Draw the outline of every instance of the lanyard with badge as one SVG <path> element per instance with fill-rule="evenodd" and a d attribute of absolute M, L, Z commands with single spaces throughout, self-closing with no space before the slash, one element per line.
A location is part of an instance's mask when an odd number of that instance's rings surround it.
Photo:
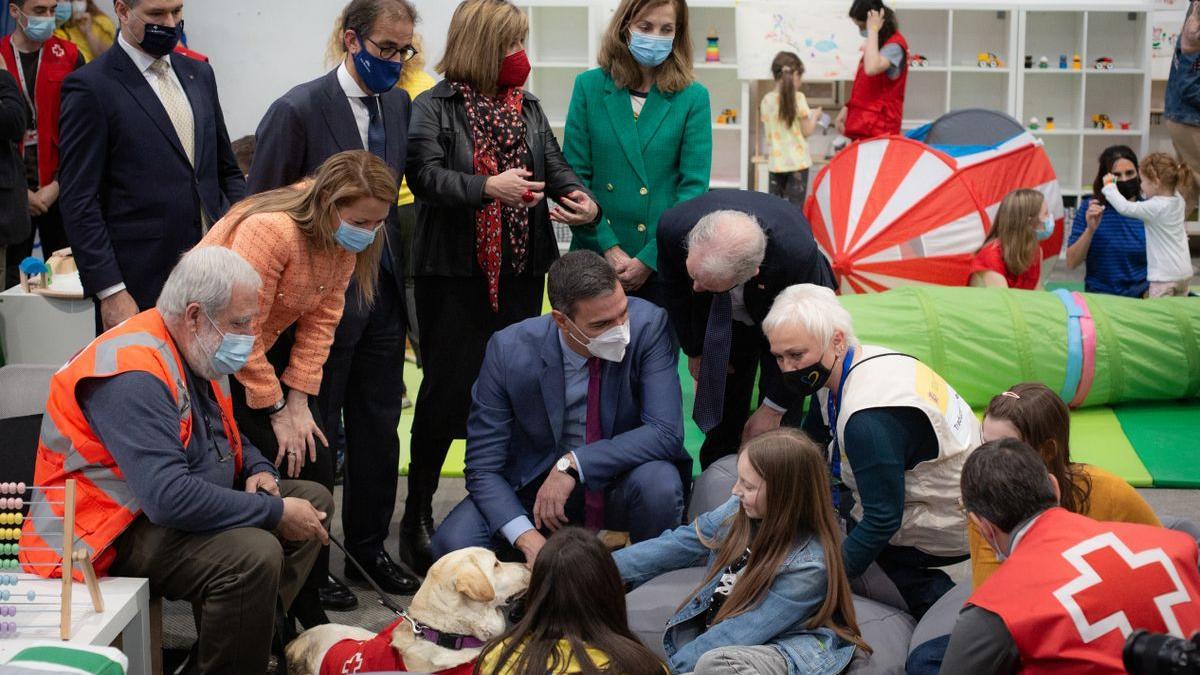
<path fill-rule="evenodd" d="M 24 141 L 24 146 L 36 145 L 38 142 L 37 119 L 38 113 L 34 98 L 26 79 L 24 65 L 20 55 L 22 54 L 14 49 L 16 70 L 22 92 L 29 106 L 32 118 L 33 128 L 26 130 Z M 36 61 L 41 68 L 42 47 L 36 52 L 37 56 Z"/>
<path fill-rule="evenodd" d="M 827 397 L 827 420 L 832 439 L 830 445 L 830 469 L 833 480 L 832 491 L 833 504 L 836 511 L 840 506 L 841 464 L 841 454 L 838 441 L 837 424 L 843 394 L 847 384 L 849 374 L 857 367 L 874 359 L 890 356 L 902 356 L 916 360 L 913 356 L 897 352 L 890 352 L 869 357 L 858 362 L 853 361 L 855 350 L 851 346 L 844 356 L 838 390 L 836 395 L 830 393 Z"/>

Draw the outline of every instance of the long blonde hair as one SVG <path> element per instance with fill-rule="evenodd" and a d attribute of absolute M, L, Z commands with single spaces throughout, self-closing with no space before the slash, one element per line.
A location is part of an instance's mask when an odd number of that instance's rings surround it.
<path fill-rule="evenodd" d="M 1034 189 L 1017 189 L 1005 196 L 1000 205 L 992 229 L 985 240 L 985 245 L 993 240 L 999 240 L 1005 265 L 1010 274 L 1021 275 L 1036 262 L 1038 248 L 1035 230 L 1035 225 L 1045 200 L 1043 194 Z"/>
<path fill-rule="evenodd" d="M 745 454 L 754 470 L 765 482 L 765 514 L 755 532 L 750 518 L 742 507 L 726 521 L 727 534 L 719 540 L 700 540 L 717 553 L 705 579 L 689 597 L 693 597 L 749 549 L 751 553 L 744 569 L 726 601 L 716 615 L 714 624 L 749 611 L 762 602 L 784 562 L 804 536 L 816 537 L 823 549 L 828 579 L 824 601 L 805 626 L 810 629 L 828 628 L 845 640 L 870 653 L 870 648 L 862 638 L 856 619 L 849 579 L 843 566 L 840 531 L 835 519 L 827 466 L 821 452 L 807 435 L 798 430 L 782 428 L 761 435 L 743 445 L 740 452 Z"/>
<path fill-rule="evenodd" d="M 444 75 L 446 80 L 467 84 L 480 94 L 491 96 L 497 93 L 500 68 L 509 49 L 515 44 L 526 40 L 529 29 L 528 17 L 523 11 L 507 0 L 464 0 L 454 11 L 448 32 L 444 55 L 436 67 L 437 72 Z"/>
<path fill-rule="evenodd" d="M 1183 197 L 1190 201 L 1196 197 L 1196 185 L 1195 178 L 1191 170 L 1187 165 L 1180 162 L 1172 155 L 1160 152 L 1156 152 L 1143 157 L 1140 166 L 1141 175 L 1158 183 L 1170 192 L 1179 191 Z"/>
<path fill-rule="evenodd" d="M 619 88 L 634 89 L 641 85 L 642 70 L 629 51 L 629 35 L 632 23 L 647 10 L 666 4 L 672 4 L 676 10 L 675 36 L 671 55 L 661 64 L 655 68 L 655 83 L 661 92 L 669 94 L 681 91 L 691 85 L 694 80 L 691 42 L 688 30 L 688 8 L 685 0 L 622 0 L 604 34 L 598 56 L 598 63 L 601 69 L 609 75 Z"/>
<path fill-rule="evenodd" d="M 284 213 L 292 220 L 316 250 L 329 251 L 339 246 L 333 236 L 340 224 L 339 209 L 361 198 L 372 198 L 391 204 L 398 191 L 395 173 L 380 159 L 366 150 L 350 150 L 330 156 L 309 180 L 249 197 L 236 206 L 238 213 L 230 231 L 230 238 L 241 223 L 251 216 L 266 213 Z M 368 248 L 356 255 L 354 277 L 360 287 L 364 301 L 369 305 L 373 302 L 379 263 L 387 239 L 386 227 Z"/>

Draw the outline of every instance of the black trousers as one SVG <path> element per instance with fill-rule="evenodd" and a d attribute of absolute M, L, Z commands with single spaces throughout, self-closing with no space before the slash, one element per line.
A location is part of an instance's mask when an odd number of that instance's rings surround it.
<path fill-rule="evenodd" d="M 231 395 L 235 419 L 242 434 L 269 459 L 274 461 L 279 453 L 279 446 L 266 409 L 251 409 L 246 402 L 245 389 L 235 377 L 230 377 Z M 307 456 L 297 479 L 318 483 L 332 493 L 334 480 L 334 465 L 331 450 L 317 439 L 316 446 L 316 461 L 309 462 Z M 319 602 L 316 593 L 324 585 L 329 569 L 329 546 L 322 546 L 298 597 L 309 606 L 315 606 Z M 287 366 L 294 341 L 294 327 L 283 332 L 266 355 L 279 377 Z M 314 420 L 320 425 L 327 438 L 334 432 L 322 424 L 317 397 L 310 396 L 308 400 L 309 408 Z M 289 389 L 281 383 L 285 396 Z"/>
<path fill-rule="evenodd" d="M 488 300 L 486 279 L 482 277 L 416 277 L 415 293 L 422 358 L 423 377 L 415 408 L 405 518 L 429 508 L 450 443 L 453 439 L 465 437 L 472 387 L 479 373 L 488 341 L 495 332 L 509 325 L 540 314 L 543 300 L 544 274 L 526 276 L 504 276 L 500 279 L 498 312 L 493 312 Z"/>
<path fill-rule="evenodd" d="M 358 285 L 352 281 L 346 292 L 345 308 L 324 367 L 321 391 L 318 399 L 323 429 L 336 430 L 340 419 L 345 429 L 343 499 L 341 514 L 346 545 L 353 554 L 366 556 L 383 548 L 396 500 L 400 449 L 398 433 L 403 392 L 405 305 L 398 283 L 392 273 L 381 269 L 374 304 L 369 308 L 362 302 Z"/>
<path fill-rule="evenodd" d="M 795 172 L 779 173 L 769 173 L 769 192 L 773 195 L 783 198 L 802 210 L 807 196 L 809 168 Z"/>
<path fill-rule="evenodd" d="M 732 323 L 732 338 L 729 361 L 732 370 L 726 377 L 722 418 L 719 424 L 708 432 L 700 451 L 700 461 L 702 470 L 720 458 L 737 452 L 741 442 L 743 429 L 751 413 L 752 397 L 762 351 L 762 335 L 760 327 L 746 325 L 734 319 Z"/>
<path fill-rule="evenodd" d="M 53 252 L 69 246 L 65 232 L 59 205 L 57 200 L 44 215 L 31 216 L 32 229 L 29 236 L 23 241 L 7 246 L 7 267 L 4 278 L 5 289 L 19 284 L 19 263 L 32 254 L 35 236 L 40 234 L 43 259 L 48 260 Z"/>

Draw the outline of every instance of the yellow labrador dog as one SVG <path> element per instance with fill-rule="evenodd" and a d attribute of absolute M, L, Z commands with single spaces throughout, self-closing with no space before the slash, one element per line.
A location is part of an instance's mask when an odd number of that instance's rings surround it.
<path fill-rule="evenodd" d="M 305 631 L 288 645 L 286 652 L 290 675 L 309 675 L 396 670 L 420 672 L 470 672 L 482 644 L 504 632 L 506 621 L 502 606 L 527 590 L 530 574 L 523 564 L 499 562 L 492 551 L 474 546 L 449 553 L 434 563 L 412 601 L 408 614 L 422 632 L 418 635 L 412 622 L 401 619 L 379 634 L 346 625 L 328 624 Z"/>

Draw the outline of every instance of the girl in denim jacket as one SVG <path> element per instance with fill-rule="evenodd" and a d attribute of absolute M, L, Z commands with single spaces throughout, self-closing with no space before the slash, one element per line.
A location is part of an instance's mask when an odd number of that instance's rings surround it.
<path fill-rule="evenodd" d="M 613 554 L 623 580 L 636 585 L 673 570 L 705 564 L 709 571 L 705 580 L 686 600 L 666 626 L 664 646 L 671 672 L 704 674 L 750 672 L 777 674 L 835 674 L 847 667 L 856 646 L 869 652 L 857 626 L 848 577 L 844 572 L 826 465 L 816 445 L 800 431 L 781 429 L 761 435 L 743 446 L 738 461 L 738 479 L 729 502 L 686 525 Z"/>

